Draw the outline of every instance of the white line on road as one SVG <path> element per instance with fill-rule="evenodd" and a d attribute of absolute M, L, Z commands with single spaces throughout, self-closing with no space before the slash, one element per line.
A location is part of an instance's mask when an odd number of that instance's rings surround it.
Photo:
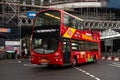
<path fill-rule="evenodd" d="M 115 62 L 111 64 L 108 64 L 109 66 L 120 67 L 120 63 L 117 63 Z"/>
<path fill-rule="evenodd" d="M 46 67 L 46 65 L 42 65 L 32 64 L 23 64 L 24 66 L 29 67 Z"/>
<path fill-rule="evenodd" d="M 80 71 L 93 78 L 96 80 L 101 80 L 101 79 L 95 76 L 90 73 L 87 72 L 82 69 L 76 67 L 74 68 Z"/>
<path fill-rule="evenodd" d="M 115 62 L 112 64 L 119 65 L 120 67 L 120 63 L 116 62 Z"/>

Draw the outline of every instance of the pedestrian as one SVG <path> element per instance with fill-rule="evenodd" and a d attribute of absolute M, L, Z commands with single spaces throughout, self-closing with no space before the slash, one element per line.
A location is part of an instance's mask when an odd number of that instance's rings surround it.
<path fill-rule="evenodd" d="M 112 49 L 110 48 L 108 52 L 108 55 L 111 56 L 112 56 Z"/>
<path fill-rule="evenodd" d="M 18 48 L 16 48 L 15 51 L 15 59 L 18 59 L 19 53 L 18 52 Z"/>
<path fill-rule="evenodd" d="M 27 59 L 28 51 L 26 47 L 24 50 L 25 54 L 24 58 Z"/>
<path fill-rule="evenodd" d="M 24 49 L 21 50 L 22 58 L 24 58 L 25 54 L 25 53 Z"/>

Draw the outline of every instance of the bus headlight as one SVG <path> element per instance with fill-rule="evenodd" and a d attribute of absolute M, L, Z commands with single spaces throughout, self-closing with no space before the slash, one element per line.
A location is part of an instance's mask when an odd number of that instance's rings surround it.
<path fill-rule="evenodd" d="M 59 56 L 59 53 L 57 52 L 56 51 L 55 56 Z"/>
<path fill-rule="evenodd" d="M 59 55 L 58 51 L 57 53 L 56 51 L 54 58 L 57 62 L 58 61 Z"/>

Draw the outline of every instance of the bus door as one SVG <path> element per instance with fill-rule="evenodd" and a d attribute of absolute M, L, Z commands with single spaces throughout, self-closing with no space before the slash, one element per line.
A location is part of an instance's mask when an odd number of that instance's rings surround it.
<path fill-rule="evenodd" d="M 66 64 L 70 63 L 70 40 L 68 39 L 64 39 L 63 42 L 64 47 L 63 50 L 63 58 L 64 64 Z"/>

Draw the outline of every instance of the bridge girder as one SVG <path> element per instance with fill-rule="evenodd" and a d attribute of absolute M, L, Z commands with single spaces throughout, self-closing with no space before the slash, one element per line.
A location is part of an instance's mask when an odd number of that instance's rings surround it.
<path fill-rule="evenodd" d="M 100 20 L 98 21 L 90 20 L 87 20 L 83 21 L 83 24 L 84 28 L 93 29 L 101 29 L 99 30 L 104 29 L 120 29 L 120 21 L 104 21 Z"/>
<path fill-rule="evenodd" d="M 120 21 L 102 21 L 98 20 L 100 21 L 88 20 L 84 20 L 82 24 L 83 24 L 83 28 L 86 29 L 95 29 L 100 30 L 113 29 L 120 29 Z M 28 26 L 26 25 L 31 26 L 32 26 L 33 22 L 33 19 L 31 19 L 24 17 L 20 17 L 19 20 L 20 20 L 19 23 L 21 26 L 24 25 Z M 79 29 L 81 29 L 80 27 Z"/>

